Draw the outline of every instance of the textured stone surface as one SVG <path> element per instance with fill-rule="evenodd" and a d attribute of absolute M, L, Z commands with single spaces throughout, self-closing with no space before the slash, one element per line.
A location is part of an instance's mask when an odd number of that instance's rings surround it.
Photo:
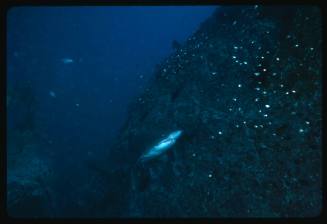
<path fill-rule="evenodd" d="M 58 157 L 59 165 L 53 166 L 54 159 L 46 153 L 54 148 L 42 145 L 34 129 L 34 115 L 35 101 L 31 87 L 22 88 L 17 91 L 21 96 L 9 91 L 7 98 L 7 108 L 12 109 L 19 104 L 26 110 L 12 126 L 16 129 L 8 134 L 7 177 L 7 212 L 12 217 L 51 217 L 55 216 L 86 217 L 310 217 L 319 215 L 322 201 L 321 176 L 321 91 L 322 85 L 321 16 L 318 8 L 307 6 L 295 7 L 232 6 L 220 8 L 183 44 L 173 43 L 174 53 L 161 62 L 144 92 L 130 105 L 128 118 L 107 154 L 100 158 L 92 157 L 81 170 L 72 177 L 65 174 L 65 167 L 54 176 L 51 169 L 60 167 L 60 161 L 66 156 Z M 145 163 L 137 162 L 141 155 L 172 132 L 183 129 L 183 134 L 172 148 L 156 158 Z"/>
<path fill-rule="evenodd" d="M 129 118 L 122 129 L 103 166 L 109 172 L 106 176 L 111 184 L 107 197 L 103 199 L 107 205 L 107 216 L 171 217 L 303 217 L 319 215 L 321 207 L 321 27 L 321 17 L 319 9 L 314 7 L 264 7 L 260 6 L 238 7 L 220 7 L 184 45 L 159 66 L 154 78 L 144 93 L 131 104 Z M 185 133 L 172 149 L 166 154 L 142 166 L 135 163 L 141 154 L 164 136 L 177 129 L 182 129 Z"/>
<path fill-rule="evenodd" d="M 54 216 L 54 202 L 53 193 L 49 185 L 49 182 L 52 177 L 48 164 L 48 162 L 40 157 L 35 153 L 37 150 L 34 145 L 27 145 L 21 153 L 12 155 L 8 154 L 7 191 L 7 212 L 10 217 L 50 217 Z"/>

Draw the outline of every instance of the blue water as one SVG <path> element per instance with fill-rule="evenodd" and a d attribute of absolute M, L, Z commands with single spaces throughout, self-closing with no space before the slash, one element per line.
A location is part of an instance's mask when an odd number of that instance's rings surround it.
<path fill-rule="evenodd" d="M 320 214 L 322 206 L 322 172 L 321 127 L 322 21 L 320 8 L 312 6 L 286 6 L 248 5 L 244 6 L 136 7 L 13 7 L 7 15 L 7 214 L 14 217 L 234 217 L 313 217 Z"/>
<path fill-rule="evenodd" d="M 99 156 L 108 151 L 111 143 L 127 116 L 127 105 L 144 89 L 154 72 L 157 64 L 174 51 L 171 43 L 175 40 L 182 44 L 217 7 L 212 6 L 168 7 L 161 7 L 18 7 L 10 9 L 7 15 L 7 87 L 17 94 L 32 96 L 33 100 L 25 99 L 27 103 L 31 100 L 31 105 L 20 103 L 8 108 L 8 133 L 12 134 L 22 121 L 32 119 L 26 116 L 32 109 L 33 118 L 33 130 L 39 135 L 33 142 L 43 149 L 37 150 L 48 158 L 51 171 L 54 176 L 51 185 L 58 200 L 55 210 L 58 216 L 77 215 L 81 213 L 74 206 L 77 197 L 81 197 L 75 187 L 87 182 L 88 174 L 84 164 L 85 160 Z"/>

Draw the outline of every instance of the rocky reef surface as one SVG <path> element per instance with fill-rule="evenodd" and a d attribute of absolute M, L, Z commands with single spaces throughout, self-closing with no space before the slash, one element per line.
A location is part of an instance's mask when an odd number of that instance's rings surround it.
<path fill-rule="evenodd" d="M 12 217 L 53 217 L 54 213 L 53 214 L 54 202 L 53 193 L 51 189 L 48 185 L 52 177 L 47 161 L 35 154 L 36 146 L 28 145 L 23 152 L 13 158 L 13 155 L 8 157 L 9 166 L 8 164 L 7 183 L 7 207 L 8 215 Z"/>
<path fill-rule="evenodd" d="M 35 110 L 38 106 L 33 89 L 29 84 L 25 84 L 19 82 L 12 86 L 8 86 L 7 93 L 7 142 L 6 160 L 7 164 L 6 187 L 6 203 L 7 214 L 11 217 L 19 218 L 28 217 L 53 217 L 55 204 L 54 194 L 50 184 L 53 180 L 53 173 L 50 166 L 50 157 L 44 153 L 45 145 L 40 143 L 39 136 L 35 128 Z"/>
<path fill-rule="evenodd" d="M 281 7 L 269 6 L 227 6 L 218 8 L 214 14 L 183 44 L 171 55 L 159 65 L 155 74 L 143 94 L 136 98 L 134 103 L 130 106 L 128 119 L 118 135 L 117 140 L 103 159 L 89 164 L 103 182 L 98 187 L 98 200 L 93 207 L 94 211 L 104 211 L 105 216 L 124 217 L 309 217 L 319 215 L 322 204 L 321 179 L 321 66 L 321 43 L 321 17 L 319 8 L 308 6 Z M 138 157 L 164 136 L 178 129 L 183 130 L 183 135 L 167 153 L 144 164 L 137 163 Z"/>
<path fill-rule="evenodd" d="M 322 152 L 321 148 L 322 46 L 321 16 L 319 8 L 310 6 L 224 6 L 218 8 L 184 44 L 173 42 L 174 52 L 157 66 L 155 73 L 142 94 L 137 96 L 129 108 L 128 118 L 118 134 L 115 142 L 108 149 L 106 155 L 92 157 L 75 177 L 86 182 L 78 185 L 69 184 L 69 176 L 63 178 L 62 172 L 53 173 L 55 169 L 47 152 L 51 147 L 43 142 L 34 124 L 36 103 L 32 88 L 25 87 L 14 92 L 9 89 L 7 95 L 7 112 L 9 116 L 17 108 L 23 108 L 13 130 L 7 133 L 7 213 L 14 217 L 56 217 L 61 216 L 80 217 L 310 217 L 319 215 L 322 205 Z M 181 135 L 167 151 L 146 162 L 138 160 L 144 153 L 170 134 L 181 129 Z"/>

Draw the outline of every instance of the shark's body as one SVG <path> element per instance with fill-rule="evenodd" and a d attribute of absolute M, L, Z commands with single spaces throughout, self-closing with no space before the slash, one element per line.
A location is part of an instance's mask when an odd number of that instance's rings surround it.
<path fill-rule="evenodd" d="M 140 157 L 140 161 L 143 162 L 156 157 L 160 155 L 165 152 L 174 145 L 177 139 L 181 136 L 182 132 L 181 130 L 177 130 L 168 135 L 168 137 L 162 140 L 156 145 L 149 150 Z"/>
<path fill-rule="evenodd" d="M 69 64 L 74 62 L 74 60 L 70 58 L 63 58 L 62 61 L 64 64 Z"/>

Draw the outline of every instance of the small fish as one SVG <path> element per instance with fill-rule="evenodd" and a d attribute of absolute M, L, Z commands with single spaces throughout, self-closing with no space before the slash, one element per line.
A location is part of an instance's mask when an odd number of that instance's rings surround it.
<path fill-rule="evenodd" d="M 60 60 L 65 64 L 69 64 L 74 62 L 74 60 L 70 58 L 64 58 Z"/>
<path fill-rule="evenodd" d="M 51 91 L 49 91 L 49 95 L 54 98 L 56 97 L 56 96 L 55 92 Z"/>
<path fill-rule="evenodd" d="M 160 142 L 145 153 L 138 159 L 142 162 L 143 162 L 156 157 L 160 155 L 165 152 L 174 145 L 177 139 L 181 136 L 182 132 L 181 130 L 177 130 L 168 135 L 168 137 L 160 141 Z"/>

